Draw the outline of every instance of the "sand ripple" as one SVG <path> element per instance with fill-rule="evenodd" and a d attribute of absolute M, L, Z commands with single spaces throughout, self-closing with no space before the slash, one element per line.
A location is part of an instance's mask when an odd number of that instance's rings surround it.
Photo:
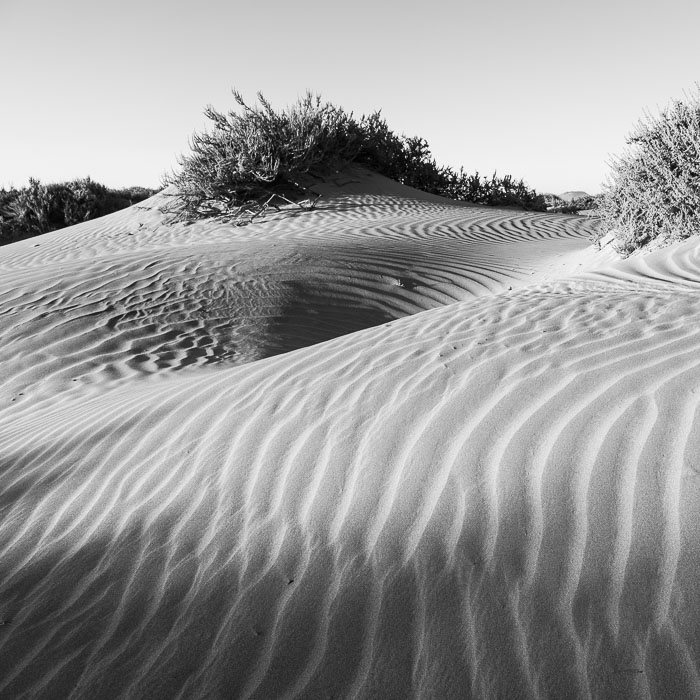
<path fill-rule="evenodd" d="M 0 411 L 0 659 L 0 697 L 698 697 L 700 645 L 700 483 L 696 456 L 700 447 L 700 305 L 697 243 L 692 241 L 641 259 L 592 266 L 582 237 L 586 223 L 563 217 L 458 209 L 437 203 L 359 198 L 357 208 L 268 223 L 268 239 L 197 242 L 71 262 L 4 260 L 21 284 L 3 286 L 5 397 L 24 386 L 24 395 Z M 346 216 L 335 240 L 331 228 Z"/>

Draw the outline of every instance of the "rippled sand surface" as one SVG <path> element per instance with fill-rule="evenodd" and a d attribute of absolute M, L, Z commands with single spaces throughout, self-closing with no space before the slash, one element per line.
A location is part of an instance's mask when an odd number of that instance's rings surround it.
<path fill-rule="evenodd" d="M 165 194 L 114 215 L 0 249 L 0 697 L 537 698 L 700 697 L 700 410 L 700 246 L 695 239 L 622 262 L 588 245 L 594 219 L 461 206 L 357 173 L 330 186 L 317 211 L 279 214 L 244 228 L 210 222 L 166 227 L 158 207 Z"/>

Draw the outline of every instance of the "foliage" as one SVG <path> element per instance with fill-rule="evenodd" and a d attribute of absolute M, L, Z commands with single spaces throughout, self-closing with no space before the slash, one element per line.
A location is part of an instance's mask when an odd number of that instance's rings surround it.
<path fill-rule="evenodd" d="M 545 193 L 541 196 L 543 196 L 548 211 L 551 211 L 553 208 L 562 206 L 566 204 L 566 203 L 562 198 L 557 195 L 550 193 Z"/>
<path fill-rule="evenodd" d="M 117 211 L 152 196 L 154 190 L 138 187 L 115 190 L 93 181 L 89 177 L 68 182 L 45 185 L 36 179 L 30 178 L 28 187 L 20 189 L 0 189 L 0 244 L 12 242 L 44 233 L 85 221 Z"/>
<path fill-rule="evenodd" d="M 646 115 L 627 139 L 627 152 L 612 161 L 612 175 L 604 190 L 599 212 L 603 221 L 601 236 L 612 231 L 616 246 L 621 253 L 629 254 L 656 239 L 667 242 L 683 239 L 700 231 L 700 93 L 697 88 L 685 101 L 674 101 L 656 117 Z"/>
<path fill-rule="evenodd" d="M 448 172 L 448 184 L 440 193 L 449 198 L 494 206 L 516 206 L 531 210 L 544 211 L 546 207 L 544 197 L 537 194 L 535 190 L 528 188 L 522 179 L 514 180 L 509 174 L 499 178 L 495 172 L 490 179 L 485 176 L 480 176 L 478 172 L 471 175 L 466 174 L 462 168 L 458 174 L 453 171 Z"/>
<path fill-rule="evenodd" d="M 601 199 L 600 195 L 588 195 L 581 197 L 575 198 L 568 202 L 553 194 L 552 200 L 548 201 L 547 211 L 552 213 L 573 214 L 583 211 L 597 210 Z"/>
<path fill-rule="evenodd" d="M 234 98 L 242 110 L 240 114 L 232 111 L 226 116 L 210 106 L 205 111 L 205 116 L 213 122 L 213 131 L 193 135 L 191 142 L 192 155 L 180 159 L 181 171 L 166 180 L 166 184 L 175 184 L 178 192 L 177 201 L 169 208 L 176 218 L 188 220 L 225 214 L 237 216 L 268 201 L 276 194 L 286 198 L 305 192 L 304 181 L 309 174 L 319 174 L 353 160 L 360 151 L 360 139 L 357 124 L 341 110 L 329 104 L 321 104 L 320 98 L 308 94 L 293 107 L 278 114 L 259 93 L 260 106 L 249 107 L 238 93 L 234 91 Z"/>
<path fill-rule="evenodd" d="M 314 177 L 321 177 L 352 162 L 360 163 L 403 184 L 454 199 L 500 205 L 514 205 L 544 211 L 544 200 L 521 181 L 514 181 L 509 175 L 488 179 L 437 165 L 424 138 L 398 136 L 389 128 L 379 111 L 356 120 L 353 115 L 309 93 L 285 110 L 276 112 L 260 92 L 258 96 L 259 105 L 249 106 L 235 90 L 233 94 L 240 110 L 223 114 L 208 106 L 204 114 L 213 124 L 211 130 L 191 137 L 191 154 L 179 158 L 180 169 L 165 179 L 165 185 L 175 185 L 176 193 L 165 209 L 176 220 L 192 221 L 213 215 L 246 224 L 280 199 L 312 206 L 308 189 Z"/>

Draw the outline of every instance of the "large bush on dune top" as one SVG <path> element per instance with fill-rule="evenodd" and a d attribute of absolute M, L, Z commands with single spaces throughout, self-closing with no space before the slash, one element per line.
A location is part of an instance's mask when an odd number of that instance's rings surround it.
<path fill-rule="evenodd" d="M 296 199 L 305 194 L 315 178 L 325 176 L 356 161 L 405 184 L 431 189 L 436 187 L 439 172 L 424 141 L 397 136 L 388 127 L 378 112 L 358 120 L 351 114 L 309 93 L 285 110 L 276 111 L 262 94 L 258 92 L 259 105 L 249 106 L 237 91 L 233 93 L 240 110 L 223 114 L 209 106 L 204 113 L 212 123 L 212 129 L 192 136 L 190 154 L 179 158 L 180 171 L 165 179 L 165 184 L 176 185 L 177 198 L 167 209 L 181 219 L 193 220 L 209 216 L 227 216 L 245 222 L 246 216 L 260 213 L 262 207 L 277 197 Z"/>
<path fill-rule="evenodd" d="M 436 164 L 425 139 L 394 134 L 379 112 L 356 119 L 353 115 L 309 93 L 285 110 L 276 111 L 259 92 L 259 105 L 250 106 L 234 91 L 239 110 L 223 114 L 208 106 L 204 113 L 212 123 L 210 130 L 192 136 L 191 153 L 179 159 L 179 170 L 166 178 L 164 184 L 175 186 L 176 192 L 165 209 L 176 220 L 192 221 L 213 216 L 246 224 L 282 198 L 290 202 L 304 201 L 315 178 L 325 176 L 354 162 L 362 164 L 403 184 L 436 194 L 463 199 L 465 193 L 473 194 L 474 178 Z M 514 204 L 544 211 L 544 201 L 520 181 L 516 183 L 509 177 L 482 182 L 477 174 L 477 193 L 486 203 Z M 483 197 L 488 183 L 489 197 Z"/>
<path fill-rule="evenodd" d="M 602 233 L 612 232 L 616 247 L 624 254 L 629 254 L 655 240 L 666 242 L 683 239 L 700 232 L 700 91 L 696 91 L 683 101 L 675 101 L 656 117 L 646 116 L 627 139 L 627 151 L 613 161 L 610 181 L 606 184 L 600 202 L 599 213 L 603 221 Z"/>
<path fill-rule="evenodd" d="M 353 160 L 359 152 L 360 144 L 358 125 L 341 110 L 308 94 L 293 107 L 278 114 L 260 94 L 260 106 L 249 107 L 238 93 L 234 91 L 234 96 L 242 111 L 223 114 L 208 106 L 204 113 L 212 123 L 212 130 L 192 136 L 190 155 L 179 158 L 180 171 L 167 178 L 164 184 L 175 184 L 178 196 L 168 209 L 178 218 L 192 220 L 209 216 L 241 214 L 274 193 L 290 197 L 304 191 L 306 175 L 327 171 Z"/>

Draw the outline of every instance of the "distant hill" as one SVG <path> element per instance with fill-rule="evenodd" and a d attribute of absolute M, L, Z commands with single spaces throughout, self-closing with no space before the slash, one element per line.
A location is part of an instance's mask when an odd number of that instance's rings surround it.
<path fill-rule="evenodd" d="M 568 191 L 558 195 L 557 196 L 561 199 L 567 202 L 571 202 L 571 201 L 585 197 L 589 197 L 590 196 L 587 192 L 583 191 Z"/>

